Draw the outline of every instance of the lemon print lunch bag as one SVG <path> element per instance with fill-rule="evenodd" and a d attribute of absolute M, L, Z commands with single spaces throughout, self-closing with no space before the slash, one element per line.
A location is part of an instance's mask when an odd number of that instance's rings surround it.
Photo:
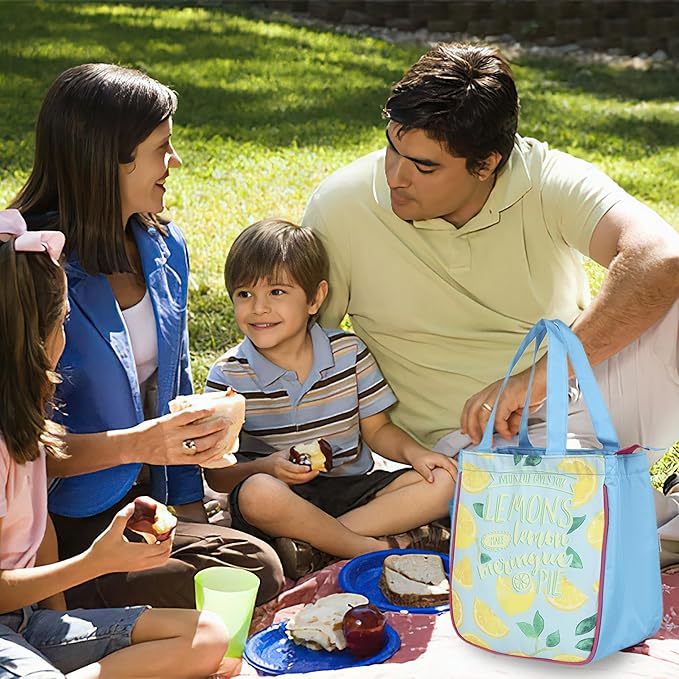
<path fill-rule="evenodd" d="M 494 408 L 479 447 L 461 451 L 456 495 L 451 504 L 451 614 L 457 635 L 473 645 L 499 653 L 570 664 L 584 664 L 640 642 L 657 631 L 663 616 L 656 521 L 646 454 L 638 446 L 622 451 L 582 345 L 563 322 L 543 320 L 536 324 L 521 345 L 509 369 L 502 388 L 525 349 L 535 340 L 534 363 L 541 341 L 547 337 L 547 448 L 533 447 L 527 435 L 529 389 L 516 447 L 493 447 Z M 568 377 L 567 356 L 580 385 L 601 448 L 567 450 Z"/>

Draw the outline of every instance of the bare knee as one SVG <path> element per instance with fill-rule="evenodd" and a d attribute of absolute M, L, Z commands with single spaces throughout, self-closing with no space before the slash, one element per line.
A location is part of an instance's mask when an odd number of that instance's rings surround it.
<path fill-rule="evenodd" d="M 203 677 L 214 674 L 220 666 L 229 644 L 228 632 L 222 620 L 214 613 L 203 611 L 198 614 L 198 618 L 193 628 L 189 632 L 189 639 L 193 657 L 191 664 L 192 676 Z"/>
<path fill-rule="evenodd" d="M 238 506 L 245 520 L 254 525 L 259 521 L 275 520 L 280 518 L 281 512 L 292 492 L 287 484 L 268 474 L 255 474 L 244 481 L 238 494 Z"/>
<path fill-rule="evenodd" d="M 453 498 L 456 486 L 456 482 L 446 470 L 439 468 L 435 468 L 432 473 L 434 478 L 434 482 L 430 484 L 433 492 L 446 503 L 446 508 L 448 502 Z"/>

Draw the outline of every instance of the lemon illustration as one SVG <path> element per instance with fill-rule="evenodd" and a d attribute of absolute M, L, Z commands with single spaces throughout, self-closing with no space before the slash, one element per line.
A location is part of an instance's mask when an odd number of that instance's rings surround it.
<path fill-rule="evenodd" d="M 489 473 L 468 462 L 463 462 L 461 480 L 462 488 L 469 493 L 478 493 L 484 490 L 491 482 L 491 477 Z"/>
<path fill-rule="evenodd" d="M 546 600 L 554 607 L 562 611 L 572 611 L 577 609 L 583 605 L 589 597 L 584 593 L 564 576 L 561 576 L 560 585 L 561 594 L 557 597 L 553 597 L 545 595 Z"/>
<path fill-rule="evenodd" d="M 476 524 L 474 518 L 471 513 L 464 504 L 460 503 L 458 509 L 456 520 L 455 537 L 455 549 L 465 549 L 469 547 L 474 543 L 476 536 Z"/>
<path fill-rule="evenodd" d="M 468 642 L 474 645 L 485 649 L 489 649 L 490 647 L 486 642 L 477 635 L 470 633 L 465 633 L 460 636 Z"/>
<path fill-rule="evenodd" d="M 598 581 L 594 583 L 593 582 L 592 588 L 595 593 L 598 594 L 600 586 L 599 581 Z"/>
<path fill-rule="evenodd" d="M 453 578 L 455 582 L 464 587 L 468 588 L 472 586 L 472 566 L 470 557 L 466 556 L 453 568 Z"/>
<path fill-rule="evenodd" d="M 530 657 L 526 653 L 519 651 L 515 650 L 507 652 L 507 655 L 523 657 Z"/>
<path fill-rule="evenodd" d="M 473 619 L 479 629 L 487 635 L 494 638 L 501 638 L 505 636 L 509 633 L 509 629 L 505 623 L 491 610 L 489 606 L 479 599 L 475 598 L 473 606 Z"/>
<path fill-rule="evenodd" d="M 580 662 L 584 662 L 585 658 L 571 654 L 560 654 L 553 657 L 552 660 L 556 661 L 565 662 L 573 662 L 571 663 Z"/>
<path fill-rule="evenodd" d="M 577 479 L 573 487 L 573 508 L 577 508 L 585 504 L 591 499 L 595 492 L 598 484 L 598 476 L 595 475 L 595 471 L 591 464 L 579 458 L 572 457 L 566 459 L 559 463 L 558 468 L 561 472 L 577 475 Z"/>
<path fill-rule="evenodd" d="M 601 551 L 602 549 L 604 526 L 604 513 L 602 510 L 593 518 L 588 527 L 587 532 L 587 539 L 590 545 L 596 550 Z"/>
<path fill-rule="evenodd" d="M 454 589 L 451 593 L 452 604 L 451 609 L 452 607 L 453 620 L 456 628 L 459 630 L 463 622 L 464 616 L 462 602 Z"/>
<path fill-rule="evenodd" d="M 533 604 L 536 594 L 534 586 L 531 581 L 530 589 L 523 593 L 516 593 L 511 586 L 511 581 L 509 577 L 498 577 L 496 583 L 496 597 L 499 604 L 502 609 L 507 615 L 514 616 L 523 613 L 529 609 Z"/>

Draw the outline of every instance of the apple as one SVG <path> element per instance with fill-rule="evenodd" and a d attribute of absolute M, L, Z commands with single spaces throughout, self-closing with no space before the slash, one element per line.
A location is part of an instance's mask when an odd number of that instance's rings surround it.
<path fill-rule="evenodd" d="M 357 658 L 364 658 L 374 655 L 383 648 L 386 642 L 385 617 L 381 611 L 372 604 L 367 604 L 350 608 L 343 617 L 343 631 L 347 646 L 351 654 Z"/>
<path fill-rule="evenodd" d="M 158 542 L 162 542 L 168 539 L 171 535 L 172 531 L 176 525 L 176 519 L 164 505 L 147 496 L 141 496 L 134 499 L 134 513 L 128 521 L 127 526 L 129 529 L 141 534 L 145 537 L 150 536 Z"/>

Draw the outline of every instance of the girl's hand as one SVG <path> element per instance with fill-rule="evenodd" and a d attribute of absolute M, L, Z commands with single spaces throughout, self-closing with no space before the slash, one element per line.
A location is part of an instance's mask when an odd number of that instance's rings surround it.
<path fill-rule="evenodd" d="M 116 514 L 108 528 L 103 531 L 95 540 L 86 553 L 100 575 L 116 572 L 128 572 L 140 571 L 161 566 L 168 561 L 172 547 L 173 535 L 162 543 L 150 544 L 143 542 L 129 542 L 124 534 L 128 521 L 134 514 L 134 503 L 130 503 L 124 507 Z"/>
<path fill-rule="evenodd" d="M 223 462 L 224 446 L 232 422 L 226 418 L 214 417 L 214 409 L 209 407 L 194 407 L 145 421 L 133 428 L 136 439 L 134 446 L 133 461 L 157 465 L 178 465 L 193 464 L 207 466 L 222 462 L 217 466 L 228 466 Z"/>
<path fill-rule="evenodd" d="M 306 483 L 314 479 L 319 475 L 320 471 L 312 471 L 308 465 L 301 465 L 294 463 L 289 460 L 289 452 L 286 450 L 279 450 L 269 455 L 266 459 L 267 468 L 265 472 L 290 485 L 297 485 Z"/>
<path fill-rule="evenodd" d="M 458 473 L 458 465 L 456 460 L 445 455 L 424 449 L 426 451 L 408 456 L 408 463 L 427 481 L 431 483 L 434 481 L 432 470 L 438 467 L 448 472 L 453 480 L 456 481 Z"/>

